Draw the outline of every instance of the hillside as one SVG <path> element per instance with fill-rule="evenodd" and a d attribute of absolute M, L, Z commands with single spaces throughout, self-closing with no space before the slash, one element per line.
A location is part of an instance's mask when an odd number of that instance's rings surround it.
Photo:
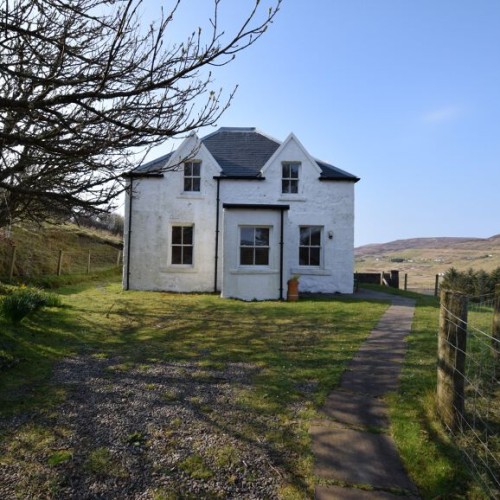
<path fill-rule="evenodd" d="M 14 227 L 11 232 L 0 232 L 0 279 L 8 277 L 15 247 L 14 276 L 28 281 L 32 278 L 56 274 L 61 253 L 61 274 L 72 274 L 87 273 L 90 254 L 90 269 L 93 271 L 106 269 L 115 266 L 119 258 L 122 246 L 121 238 L 104 231 L 81 227 L 71 224 L 62 225 L 47 225 L 42 227 L 26 225 Z"/>
<path fill-rule="evenodd" d="M 488 238 L 484 239 L 480 238 L 441 237 L 427 238 L 419 238 L 396 240 L 391 242 L 379 244 L 371 244 L 359 247 L 355 249 L 355 256 L 378 255 L 396 251 L 418 249 L 482 249 L 487 250 L 492 247 L 497 246 L 500 250 L 500 234 Z"/>
<path fill-rule="evenodd" d="M 436 274 L 443 273 L 451 267 L 461 270 L 472 268 L 476 270 L 482 269 L 486 271 L 491 271 L 500 266 L 500 233 L 489 238 L 454 238 L 450 237 L 434 238 L 416 238 L 362 246 L 355 249 L 355 271 L 360 272 L 377 272 L 398 269 L 402 273 L 407 273 L 410 285 L 431 287 Z"/>

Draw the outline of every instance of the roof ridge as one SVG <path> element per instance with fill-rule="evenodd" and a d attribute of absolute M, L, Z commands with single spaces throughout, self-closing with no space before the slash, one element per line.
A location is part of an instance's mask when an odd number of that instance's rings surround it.
<path fill-rule="evenodd" d="M 220 127 L 218 130 L 219 132 L 222 131 L 243 132 L 256 131 L 256 127 Z"/>
<path fill-rule="evenodd" d="M 201 138 L 200 141 L 202 142 L 207 139 L 223 131 L 243 132 L 256 131 L 255 127 L 219 127 L 218 129 Z"/>
<path fill-rule="evenodd" d="M 268 134 L 262 131 L 256 127 L 221 127 L 213 132 L 207 135 L 200 139 L 201 143 L 206 140 L 221 132 L 229 132 L 238 133 L 253 132 L 258 134 L 279 145 L 281 145 L 283 142 Z"/>

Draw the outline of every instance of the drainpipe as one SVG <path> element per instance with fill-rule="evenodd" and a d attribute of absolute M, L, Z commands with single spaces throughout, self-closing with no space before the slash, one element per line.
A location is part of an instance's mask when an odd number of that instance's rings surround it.
<path fill-rule="evenodd" d="M 126 284 L 126 290 L 130 290 L 130 273 L 131 248 L 132 216 L 132 211 L 133 189 L 133 178 L 131 174 L 130 179 L 129 194 L 128 227 L 127 250 L 127 261 Z"/>
<path fill-rule="evenodd" d="M 283 270 L 284 264 L 284 211 L 285 210 L 281 209 L 280 214 L 281 221 L 280 234 L 280 289 L 279 287 L 280 294 L 280 298 L 281 302 L 284 299 L 283 294 L 283 274 L 284 268 Z"/>
<path fill-rule="evenodd" d="M 218 257 L 219 235 L 219 222 L 220 200 L 220 178 L 216 178 L 217 183 L 216 206 L 216 217 L 215 240 L 215 258 L 214 281 L 214 293 L 217 292 L 218 268 Z"/>

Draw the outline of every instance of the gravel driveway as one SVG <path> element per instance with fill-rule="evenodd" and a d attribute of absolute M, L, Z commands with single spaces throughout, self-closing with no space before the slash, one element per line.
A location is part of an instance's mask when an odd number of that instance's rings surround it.
<path fill-rule="evenodd" d="M 44 427 L 51 435 L 47 446 L 33 446 L 30 452 L 20 446 L 16 460 L 0 460 L 0 498 L 72 498 L 76 499 L 105 498 L 168 498 L 228 498 L 249 499 L 276 498 L 280 487 L 287 482 L 283 458 L 276 447 L 264 439 L 265 433 L 277 430 L 280 424 L 271 416 L 254 412 L 250 415 L 239 397 L 251 390 L 250 382 L 258 370 L 247 364 L 231 364 L 220 370 L 204 367 L 197 363 L 154 362 L 142 365 L 127 365 L 120 359 L 83 356 L 64 360 L 55 366 L 53 383 L 67 390 L 66 400 L 59 407 L 39 415 L 23 415 L 8 421 L 0 421 L 0 428 L 8 433 L 10 429 L 33 425 Z M 0 453 L 16 457 L 14 441 L 6 438 Z"/>

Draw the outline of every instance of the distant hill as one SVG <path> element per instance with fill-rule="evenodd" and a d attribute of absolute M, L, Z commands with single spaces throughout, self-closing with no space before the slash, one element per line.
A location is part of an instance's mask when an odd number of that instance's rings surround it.
<path fill-rule="evenodd" d="M 492 246 L 500 248 L 500 233 L 489 238 L 440 237 L 403 239 L 379 244 L 369 244 L 355 248 L 355 256 L 374 255 L 412 249 L 450 249 L 454 248 L 461 249 L 467 248 L 474 249 L 491 249 Z"/>
<path fill-rule="evenodd" d="M 436 274 L 443 273 L 452 266 L 461 271 L 471 268 L 476 270 L 483 269 L 489 272 L 500 266 L 500 234 L 487 238 L 474 238 L 444 237 L 404 239 L 380 244 L 371 244 L 362 246 L 355 249 L 355 271 L 360 272 L 379 272 L 397 269 L 402 273 L 408 274 L 409 280 L 431 284 Z"/>

